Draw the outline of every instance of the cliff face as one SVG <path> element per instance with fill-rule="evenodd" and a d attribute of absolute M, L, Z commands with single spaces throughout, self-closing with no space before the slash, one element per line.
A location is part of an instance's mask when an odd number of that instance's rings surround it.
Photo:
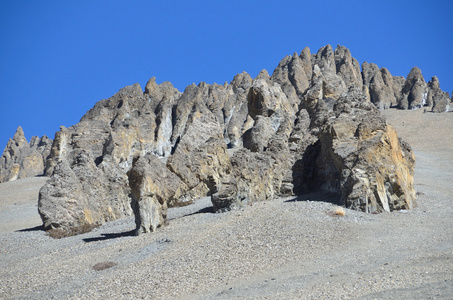
<path fill-rule="evenodd" d="M 230 83 L 189 85 L 182 94 L 168 82 L 158 84 L 151 78 L 143 91 L 138 84 L 123 88 L 111 98 L 99 101 L 76 125 L 57 131 L 45 169 L 45 174 L 52 177 L 40 192 L 39 210 L 46 228 L 68 228 L 103 222 L 136 212 L 137 232 L 152 231 L 165 221 L 166 206 L 190 204 L 199 197 L 211 194 L 214 209 L 227 210 L 248 202 L 268 199 L 278 195 L 295 195 L 319 189 L 334 195 L 346 206 L 367 212 L 377 212 L 412 207 L 416 204 L 413 184 L 414 158 L 409 146 L 397 138 L 396 133 L 380 115 L 378 108 L 414 108 L 428 106 L 434 111 L 447 111 L 450 104 L 448 94 L 441 91 L 436 77 L 426 84 L 417 67 L 412 70 L 407 79 L 392 76 L 387 69 L 364 63 L 361 68 L 346 47 L 338 46 L 334 51 L 329 44 L 312 55 L 309 49 L 283 58 L 271 76 L 264 70 L 254 80 L 246 73 L 237 74 Z M 68 186 L 76 187 L 77 192 L 68 192 Z"/>

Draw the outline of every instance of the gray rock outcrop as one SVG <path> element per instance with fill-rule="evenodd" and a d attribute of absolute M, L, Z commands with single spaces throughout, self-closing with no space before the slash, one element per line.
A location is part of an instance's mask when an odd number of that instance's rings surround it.
<path fill-rule="evenodd" d="M 49 155 L 52 142 L 53 141 L 46 136 L 40 138 L 35 136 L 31 138 L 30 143 L 29 144 L 24 135 L 23 129 L 19 126 L 13 138 L 9 140 L 0 159 L 0 183 L 44 174 L 44 168 L 46 159 Z"/>
<path fill-rule="evenodd" d="M 178 202 L 188 189 L 184 182 L 175 174 L 166 168 L 165 164 L 161 162 L 159 158 L 149 153 L 135 160 L 131 169 L 127 174 L 131 191 L 132 202 L 131 205 L 134 212 L 136 225 L 136 235 L 143 233 L 152 232 L 165 223 L 167 218 L 167 211 L 168 203 Z"/>
<path fill-rule="evenodd" d="M 338 197 L 343 205 L 350 208 L 370 212 L 391 211 L 397 209 L 409 209 L 415 206 L 415 193 L 413 187 L 413 179 L 415 159 L 408 145 L 398 139 L 395 131 L 378 112 L 376 108 L 365 100 L 366 96 L 361 93 L 359 87 L 351 87 L 348 93 L 340 98 L 326 116 L 321 115 L 323 124 L 317 140 L 306 153 L 308 158 L 304 164 L 310 166 L 304 173 L 305 188 L 309 190 L 320 190 Z"/>
<path fill-rule="evenodd" d="M 451 98 L 450 100 L 448 92 L 444 92 L 440 89 L 440 85 L 437 77 L 435 75 L 428 83 L 428 92 L 426 102 L 427 106 L 432 106 L 432 112 L 447 112 L 450 110 L 450 106 Z"/>
<path fill-rule="evenodd" d="M 413 67 L 408 75 L 404 85 L 403 84 L 402 91 L 403 97 L 407 98 L 407 104 L 409 109 L 413 109 L 420 108 L 426 105 L 427 95 L 428 92 L 426 82 L 425 83 L 421 70 L 417 67 Z M 404 106 L 400 106 L 405 109 L 406 103 L 404 103 Z"/>
<path fill-rule="evenodd" d="M 64 159 L 59 161 L 55 168 L 52 176 L 41 189 L 39 193 L 38 209 L 45 229 L 51 229 L 68 230 L 89 225 L 97 225 L 132 214 L 129 197 L 130 191 L 126 175 L 120 169 L 113 160 L 107 158 L 97 166 L 94 157 L 87 151 L 81 149 L 73 152 L 73 158 L 70 162 Z"/>
<path fill-rule="evenodd" d="M 413 183 L 414 158 L 409 146 L 398 138 L 393 128 L 380 116 L 379 109 L 398 107 L 406 109 L 431 106 L 433 111 L 446 111 L 451 100 L 440 89 L 437 77 L 426 84 L 418 68 L 412 69 L 407 79 L 393 76 L 388 70 L 366 62 L 360 67 L 347 48 L 339 45 L 334 51 L 329 44 L 313 55 L 308 48 L 282 59 L 271 75 L 264 70 L 254 79 L 244 72 L 235 76 L 230 83 L 189 85 L 182 94 L 167 82 L 157 84 L 154 77 L 149 80 L 143 92 L 138 84 L 126 87 L 110 98 L 99 101 L 76 125 L 57 131 L 46 164 L 46 175 L 52 176 L 40 192 L 39 210 L 46 228 L 68 228 L 99 223 L 135 213 L 137 233 L 151 232 L 166 222 L 166 207 L 191 204 L 199 198 L 210 194 L 215 211 L 223 211 L 282 195 L 296 195 L 317 190 L 335 196 L 344 206 L 372 213 L 412 207 L 416 204 Z"/>

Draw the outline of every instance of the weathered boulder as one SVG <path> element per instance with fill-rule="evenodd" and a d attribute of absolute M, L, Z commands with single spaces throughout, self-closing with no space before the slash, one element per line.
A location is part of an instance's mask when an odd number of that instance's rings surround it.
<path fill-rule="evenodd" d="M 127 174 L 132 197 L 132 208 L 134 212 L 136 225 L 136 235 L 148 232 L 152 232 L 165 223 L 167 218 L 167 208 L 169 204 L 179 201 L 180 197 L 184 195 L 188 188 L 177 175 L 168 170 L 166 166 L 155 156 L 149 153 L 143 156 L 136 158 L 131 169 Z"/>
<path fill-rule="evenodd" d="M 417 67 L 413 67 L 408 75 L 404 84 L 402 88 L 402 94 L 404 98 L 407 97 L 408 108 L 413 109 L 420 108 L 426 105 L 427 95 L 427 86 L 422 74 L 421 70 Z M 406 106 L 405 102 L 402 108 Z M 405 99 L 402 100 L 405 101 Z"/>
<path fill-rule="evenodd" d="M 443 92 L 440 88 L 439 80 L 435 75 L 428 83 L 428 91 L 427 98 L 426 102 L 427 106 L 432 106 L 432 111 L 435 112 L 444 112 L 449 111 L 450 108 L 449 103 L 450 105 L 450 100 L 448 92 Z"/>
<path fill-rule="evenodd" d="M 210 190 L 211 196 L 211 203 L 212 201 L 214 211 L 218 212 L 222 212 L 230 210 L 244 207 L 243 201 L 246 199 L 238 193 L 238 184 L 236 178 L 231 175 L 229 176 L 224 176 L 221 178 L 216 178 L 213 176 L 209 176 L 209 181 L 208 186 Z"/>
<path fill-rule="evenodd" d="M 41 189 L 39 193 L 38 209 L 45 229 L 69 230 L 90 225 L 101 224 L 105 222 L 127 216 L 132 214 L 128 196 L 130 192 L 126 175 L 118 169 L 119 167 L 107 159 L 97 166 L 91 153 L 82 149 L 73 152 L 74 157 L 71 163 L 67 160 L 60 160 L 54 169 L 53 175 Z"/>
<path fill-rule="evenodd" d="M 315 161 L 314 168 L 305 169 L 305 184 L 312 189 L 320 189 L 325 192 L 338 196 L 346 207 L 367 212 L 378 212 L 412 208 L 415 204 L 415 193 L 413 187 L 413 177 L 415 162 L 414 156 L 409 146 L 398 139 L 395 131 L 378 112 L 376 108 L 364 101 L 365 96 L 356 88 L 352 88 L 347 95 L 343 96 L 336 102 L 333 110 L 335 117 L 326 120 L 319 135 L 319 140 L 307 153 L 308 160 Z"/>
<path fill-rule="evenodd" d="M 262 153 L 252 152 L 245 148 L 239 150 L 231 157 L 232 175 L 222 177 L 217 179 L 211 177 L 210 180 L 216 183 L 211 185 L 211 198 L 215 211 L 224 211 L 240 207 L 250 202 L 263 201 L 274 198 L 275 192 L 273 184 L 274 174 L 274 161 L 270 156 Z"/>
<path fill-rule="evenodd" d="M 257 152 L 264 151 L 267 147 L 269 141 L 276 131 L 273 129 L 270 118 L 261 116 L 257 116 L 254 126 L 243 134 L 243 146 L 253 152 Z"/>
<path fill-rule="evenodd" d="M 379 69 L 376 64 L 364 62 L 362 65 L 364 85 L 368 87 L 368 89 L 370 100 L 377 107 L 380 109 L 387 109 L 397 104 L 393 84 L 393 77 L 390 73 L 386 68 Z"/>
<path fill-rule="evenodd" d="M 44 174 L 45 161 L 50 151 L 50 145 L 52 141 L 46 135 L 40 138 L 36 137 L 32 137 L 29 144 L 26 139 L 22 128 L 19 126 L 12 139 L 9 140 L 0 159 L 0 183 Z"/>

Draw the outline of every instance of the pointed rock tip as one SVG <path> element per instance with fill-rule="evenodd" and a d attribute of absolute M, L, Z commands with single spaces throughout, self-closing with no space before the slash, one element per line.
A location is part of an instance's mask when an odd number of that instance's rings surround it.
<path fill-rule="evenodd" d="M 421 74 L 422 73 L 420 68 L 419 68 L 416 66 L 415 66 L 411 69 L 410 73 L 420 73 Z"/>
<path fill-rule="evenodd" d="M 120 89 L 118 93 L 143 93 L 143 91 L 139 83 L 134 83 L 136 84 L 126 86 L 121 89 Z"/>
<path fill-rule="evenodd" d="M 318 53 L 333 52 L 333 49 L 331 45 L 329 44 L 325 45 L 327 46 L 321 47 L 318 51 Z"/>
<path fill-rule="evenodd" d="M 207 85 L 205 81 L 200 81 L 198 85 L 199 88 L 203 88 Z"/>
<path fill-rule="evenodd" d="M 345 52 L 344 53 L 344 55 L 349 55 L 349 56 L 351 55 L 350 51 L 346 46 L 338 44 L 334 52 L 337 53 L 341 51 Z"/>
<path fill-rule="evenodd" d="M 17 138 L 21 137 L 25 137 L 24 132 L 21 126 L 17 126 L 19 127 L 17 128 L 13 138 L 16 139 L 17 136 Z"/>
<path fill-rule="evenodd" d="M 157 77 L 151 77 L 148 81 L 146 85 L 145 86 L 145 93 L 148 94 L 152 91 L 150 90 L 152 90 L 157 87 L 157 83 L 155 82 L 156 78 Z"/>
<path fill-rule="evenodd" d="M 407 79 L 410 79 L 415 77 L 420 78 L 424 78 L 422 74 L 422 71 L 416 66 L 414 66 L 411 70 L 407 76 Z"/>
<path fill-rule="evenodd" d="M 309 47 L 305 47 L 301 52 L 301 53 L 299 57 L 302 59 L 310 59 L 311 57 L 311 52 Z"/>
<path fill-rule="evenodd" d="M 270 77 L 270 76 L 267 70 L 266 69 L 262 69 L 256 77 L 255 79 L 269 79 Z"/>
<path fill-rule="evenodd" d="M 17 143 L 15 144 L 20 144 L 26 142 L 24 143 L 28 143 L 25 137 L 24 132 L 21 126 L 18 126 L 18 127 L 13 137 L 13 141 Z"/>
<path fill-rule="evenodd" d="M 237 83 L 238 83 L 245 78 L 248 78 L 246 79 L 251 80 L 251 76 L 245 71 L 242 71 L 242 72 L 235 75 L 233 79 L 230 83 L 230 84 Z"/>

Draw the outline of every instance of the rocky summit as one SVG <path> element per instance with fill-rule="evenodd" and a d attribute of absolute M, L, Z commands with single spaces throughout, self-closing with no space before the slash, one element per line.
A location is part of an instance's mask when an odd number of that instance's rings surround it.
<path fill-rule="evenodd" d="M 448 93 L 443 92 L 435 76 L 426 84 L 419 68 L 414 67 L 406 78 L 392 76 L 388 70 L 366 62 L 361 66 L 346 47 L 339 46 L 334 50 L 328 44 L 313 55 L 308 48 L 283 59 L 270 76 L 264 69 L 255 79 L 245 72 L 236 75 L 230 83 L 189 85 L 182 94 L 168 82 L 157 84 L 154 77 L 149 80 L 143 91 L 139 84 L 125 87 L 109 99 L 101 100 L 75 125 L 57 132 L 44 165 L 36 167 L 50 178 L 39 193 L 39 212 L 46 229 L 72 230 L 135 214 L 137 234 L 153 231 L 166 222 L 167 207 L 187 205 L 209 194 L 215 211 L 225 211 L 279 196 L 295 196 L 316 191 L 322 192 L 346 207 L 370 213 L 413 208 L 416 204 L 413 182 L 415 159 L 409 145 L 397 137 L 396 131 L 381 115 L 379 110 L 391 108 L 409 109 L 424 108 L 436 112 L 447 112 L 452 104 Z M 5 150 L 0 170 L 11 170 L 14 163 L 9 154 L 17 151 Z M 17 132 L 8 149 L 19 149 L 23 139 Z M 17 175 L 5 175 L 1 178 L 12 178 Z"/>

